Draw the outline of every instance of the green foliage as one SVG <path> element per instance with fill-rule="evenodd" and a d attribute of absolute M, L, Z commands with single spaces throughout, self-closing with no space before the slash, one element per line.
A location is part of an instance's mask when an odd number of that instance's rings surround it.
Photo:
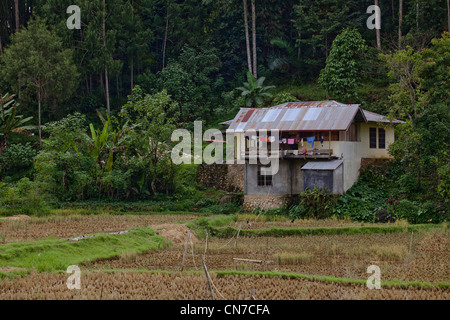
<path fill-rule="evenodd" d="M 177 60 L 169 63 L 168 66 L 158 73 L 157 85 L 159 90 L 166 90 L 179 104 L 181 119 L 186 122 L 204 118 L 213 115 L 214 105 L 218 105 L 220 101 L 214 93 L 217 92 L 223 88 L 223 79 L 218 73 L 221 66 L 221 62 L 215 50 L 204 48 L 198 50 L 185 46 L 182 50 Z"/>
<path fill-rule="evenodd" d="M 321 71 L 318 83 L 324 87 L 330 95 L 337 100 L 345 102 L 353 101 L 357 99 L 356 92 L 359 83 L 361 69 L 362 57 L 367 49 L 367 47 L 360 33 L 354 29 L 345 29 L 333 42 L 329 57 L 327 58 L 326 67 Z"/>
<path fill-rule="evenodd" d="M 238 90 L 242 91 L 241 95 L 245 98 L 245 103 L 247 107 L 254 107 L 261 106 L 266 98 L 270 98 L 273 96 L 269 93 L 265 92 L 276 87 L 274 86 L 264 86 L 265 77 L 261 77 L 257 79 L 249 72 L 247 72 L 247 82 L 245 82 L 243 87 L 237 87 Z"/>
<path fill-rule="evenodd" d="M 33 135 L 28 130 L 34 129 L 34 126 L 26 125 L 25 124 L 30 121 L 33 117 L 24 118 L 24 115 L 17 115 L 17 108 L 18 106 L 14 99 L 14 95 L 7 94 L 3 96 L 0 92 L 1 119 L 0 126 L 0 156 L 7 148 L 7 136 L 13 133 L 19 133 L 29 135 Z"/>
<path fill-rule="evenodd" d="M 345 227 L 303 227 L 283 228 L 273 227 L 265 229 L 242 229 L 239 235 L 246 237 L 277 237 L 300 236 L 327 235 L 346 235 L 379 234 L 387 234 L 407 232 L 423 230 L 428 230 L 439 226 L 427 224 L 419 224 L 415 225 L 407 225 L 409 226 L 393 225 L 382 226 L 376 225 L 365 226 Z M 229 238 L 237 233 L 237 229 L 229 226 L 228 227 L 218 228 L 209 226 L 209 233 L 215 236 L 225 238 Z"/>
<path fill-rule="evenodd" d="M 388 210 L 388 195 L 397 196 L 398 190 L 393 190 L 393 185 L 391 179 L 386 176 L 387 167 L 382 168 L 369 168 L 361 172 L 358 182 L 351 187 L 344 195 L 340 196 L 333 211 L 337 217 L 349 217 L 354 221 L 374 222 L 378 210 Z"/>
<path fill-rule="evenodd" d="M 8 149 L 0 155 L 1 172 L 1 176 L 5 177 L 9 176 L 16 180 L 25 176 L 29 178 L 32 177 L 34 162 L 33 163 L 34 158 L 37 154 L 37 150 L 29 142 L 25 144 L 15 144 L 9 145 Z"/>
<path fill-rule="evenodd" d="M 119 256 L 124 253 L 133 251 L 139 254 L 150 250 L 155 250 L 166 247 L 170 245 L 167 240 L 160 236 L 156 235 L 154 231 L 146 228 L 136 228 L 125 234 L 120 235 L 104 234 L 97 234 L 92 237 L 76 242 L 70 242 L 65 239 L 53 239 L 30 242 L 14 243 L 3 245 L 0 250 L 0 266 L 11 266 L 38 270 L 40 272 L 66 271 L 68 266 L 94 261 L 98 259 L 105 259 Z"/>
<path fill-rule="evenodd" d="M 44 216 L 49 214 L 50 209 L 46 201 L 47 195 L 42 193 L 42 189 L 39 183 L 31 181 L 27 178 L 23 178 L 16 183 L 16 184 L 9 186 L 2 183 L 0 186 L 0 201 L 2 209 L 8 209 L 8 213 L 12 215 L 22 214 L 25 215 L 31 215 Z"/>
<path fill-rule="evenodd" d="M 174 189 L 173 181 L 175 168 L 170 159 L 171 142 L 170 137 L 178 117 L 178 105 L 172 101 L 165 91 L 151 95 L 145 95 L 140 88 L 136 87 L 129 99 L 120 112 L 120 119 L 106 119 L 99 113 L 103 126 L 95 129 L 94 125 L 90 123 L 88 135 L 84 116 L 77 114 L 71 115 L 57 122 L 50 123 L 46 129 L 50 136 L 44 142 L 43 148 L 36 158 L 37 180 L 45 183 L 46 191 L 55 195 L 60 200 L 70 200 L 96 198 L 142 199 L 160 192 L 171 193 Z"/>
<path fill-rule="evenodd" d="M 424 80 L 423 86 L 427 91 L 428 98 L 431 103 L 446 103 L 447 105 L 450 100 L 450 93 L 448 89 L 450 86 L 450 74 L 448 67 L 450 64 L 450 36 L 449 32 L 444 32 L 441 38 L 432 40 L 432 44 L 430 48 L 425 48 L 422 52 L 422 56 L 425 63 L 421 71 L 421 75 Z"/>
<path fill-rule="evenodd" d="M 298 36 L 295 37 L 296 46 L 301 49 L 301 59 L 304 65 L 303 70 L 310 78 L 316 78 L 323 66 L 330 49 L 330 45 L 336 35 L 340 33 L 345 27 L 357 27 L 360 23 L 360 17 L 364 15 L 366 8 L 362 9 L 358 8 L 355 2 L 350 1 L 328 0 L 303 0 L 300 2 L 295 2 L 293 6 L 293 25 Z"/>
<path fill-rule="evenodd" d="M 298 206 L 293 209 L 293 212 L 301 218 L 306 218 L 325 219 L 331 217 L 338 198 L 337 195 L 333 194 L 329 191 L 325 189 L 320 189 L 315 186 L 313 190 L 307 190 L 301 193 L 298 198 Z"/>
<path fill-rule="evenodd" d="M 46 25 L 44 20 L 40 19 L 34 19 L 29 22 L 27 28 L 18 33 L 14 34 L 11 45 L 7 47 L 1 57 L 1 71 L 14 91 L 20 93 L 21 100 L 30 103 L 37 101 L 41 101 L 54 105 L 59 102 L 64 101 L 70 98 L 77 86 L 79 74 L 77 73 L 77 69 L 72 59 L 72 50 L 64 48 L 61 39 L 57 36 L 55 32 L 49 30 Z"/>
<path fill-rule="evenodd" d="M 388 76 L 395 81 L 390 86 L 390 115 L 392 118 L 396 116 L 403 119 L 406 118 L 411 122 L 414 129 L 416 122 L 421 115 L 423 111 L 426 96 L 424 94 L 422 87 L 423 79 L 420 74 L 423 68 L 423 60 L 422 53 L 415 51 L 411 46 L 405 49 L 399 50 L 391 54 L 380 54 L 380 58 L 385 61 L 389 71 Z"/>
<path fill-rule="evenodd" d="M 409 223 L 413 224 L 436 223 L 440 223 L 447 219 L 448 219 L 448 215 L 443 208 L 439 208 L 434 202 L 428 201 L 422 204 L 405 199 L 399 201 L 395 207 L 394 212 L 398 217 L 408 220 Z"/>
<path fill-rule="evenodd" d="M 272 102 L 272 105 L 275 106 L 290 102 L 296 102 L 298 99 L 293 95 L 289 92 L 281 92 L 277 94 L 276 94 Z"/>

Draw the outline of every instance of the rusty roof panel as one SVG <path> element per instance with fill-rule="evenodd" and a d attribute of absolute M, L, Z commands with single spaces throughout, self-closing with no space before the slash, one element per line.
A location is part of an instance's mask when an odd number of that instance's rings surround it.
<path fill-rule="evenodd" d="M 380 115 L 376 113 L 365 110 L 363 110 L 368 122 L 375 122 L 390 123 L 391 121 L 385 116 Z M 400 124 L 405 122 L 399 120 L 393 119 L 392 123 L 396 124 Z"/>
<path fill-rule="evenodd" d="M 256 130 L 265 130 L 269 131 L 273 130 L 288 131 L 346 131 L 359 111 L 362 119 L 366 119 L 359 105 L 347 105 L 339 103 L 335 101 L 320 101 L 318 102 L 309 102 L 289 103 L 269 108 L 241 109 L 235 119 L 231 122 L 230 129 L 241 131 Z"/>
<path fill-rule="evenodd" d="M 221 124 L 230 125 L 230 129 L 240 129 L 246 131 L 251 129 L 256 130 L 264 129 L 270 131 L 270 130 L 291 131 L 343 131 L 347 130 L 353 120 L 371 122 L 377 122 L 399 124 L 405 122 L 394 119 L 391 123 L 387 117 L 368 111 L 360 109 L 359 104 L 348 105 L 333 101 L 318 101 L 314 102 L 291 102 L 268 108 L 261 108 L 255 109 L 247 108 L 243 108 L 239 111 L 234 120 L 227 121 Z M 273 113 L 266 118 L 267 122 L 262 122 L 268 112 L 273 109 L 278 109 L 280 113 Z M 323 111 L 310 111 L 311 108 L 321 108 Z M 314 118 L 316 120 L 306 120 Z M 248 123 L 245 125 L 240 123 Z"/>

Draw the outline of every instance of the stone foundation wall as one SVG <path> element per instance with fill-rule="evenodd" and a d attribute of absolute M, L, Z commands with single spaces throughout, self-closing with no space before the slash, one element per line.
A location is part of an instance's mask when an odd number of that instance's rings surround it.
<path fill-rule="evenodd" d="M 392 159 L 378 158 L 361 158 L 361 166 L 360 171 L 361 171 L 368 168 L 369 167 L 376 167 L 381 166 L 390 161 Z"/>
<path fill-rule="evenodd" d="M 288 196 L 280 195 L 244 195 L 244 200 L 243 207 L 244 211 L 251 211 L 255 209 L 260 208 L 264 210 L 270 209 L 274 209 L 279 208 L 287 204 L 290 198 Z"/>
<path fill-rule="evenodd" d="M 230 165 L 210 164 L 212 165 L 203 164 L 198 168 L 197 177 L 197 181 L 203 186 L 207 188 L 212 188 L 229 192 L 244 192 L 244 165 L 240 165 L 236 164 Z"/>

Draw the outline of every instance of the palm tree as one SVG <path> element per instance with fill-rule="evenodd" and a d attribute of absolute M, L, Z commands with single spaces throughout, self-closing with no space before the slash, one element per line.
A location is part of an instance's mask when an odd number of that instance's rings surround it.
<path fill-rule="evenodd" d="M 264 80 L 265 82 L 265 77 L 261 77 L 257 81 L 251 72 L 247 72 L 247 82 L 245 82 L 243 87 L 238 87 L 237 89 L 242 91 L 241 95 L 246 98 L 246 106 L 249 107 L 259 106 L 263 104 L 265 98 L 271 98 L 273 95 L 267 92 L 270 89 L 275 88 L 275 86 L 263 86 Z"/>
<path fill-rule="evenodd" d="M 30 121 L 33 117 L 24 118 L 24 115 L 17 115 L 17 104 L 14 99 L 14 95 L 7 94 L 4 96 L 0 94 L 1 115 L 0 128 L 0 156 L 7 148 L 7 135 L 13 132 L 24 134 L 31 136 L 34 135 L 27 130 L 35 129 L 35 126 L 24 126 L 24 124 Z"/>

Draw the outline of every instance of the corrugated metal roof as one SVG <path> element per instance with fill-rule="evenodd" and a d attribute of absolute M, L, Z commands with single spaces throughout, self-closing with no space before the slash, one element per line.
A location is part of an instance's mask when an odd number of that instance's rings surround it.
<path fill-rule="evenodd" d="M 347 105 L 332 101 L 323 101 L 321 102 L 308 102 L 288 103 L 274 107 L 268 108 L 242 108 L 231 123 L 229 128 L 238 132 L 253 130 L 260 131 L 258 130 L 301 131 L 346 131 L 358 113 L 361 121 L 366 121 L 364 114 L 358 105 Z"/>
<path fill-rule="evenodd" d="M 331 100 L 327 100 L 329 101 L 319 101 L 299 102 L 290 102 L 279 105 L 272 107 L 270 107 L 270 109 L 279 108 L 289 108 L 310 107 L 332 107 L 349 106 L 349 105 L 337 102 L 338 101 Z M 360 106 L 358 105 L 353 105 L 356 106 Z"/>
<path fill-rule="evenodd" d="M 343 162 L 343 160 L 333 160 L 329 161 L 321 161 L 309 162 L 300 169 L 304 170 L 336 170 Z"/>
<path fill-rule="evenodd" d="M 391 121 L 385 116 L 372 112 L 365 110 L 363 110 L 368 122 L 376 122 L 387 123 L 391 123 Z M 396 124 L 400 124 L 405 122 L 399 120 L 393 119 L 392 123 Z"/>

